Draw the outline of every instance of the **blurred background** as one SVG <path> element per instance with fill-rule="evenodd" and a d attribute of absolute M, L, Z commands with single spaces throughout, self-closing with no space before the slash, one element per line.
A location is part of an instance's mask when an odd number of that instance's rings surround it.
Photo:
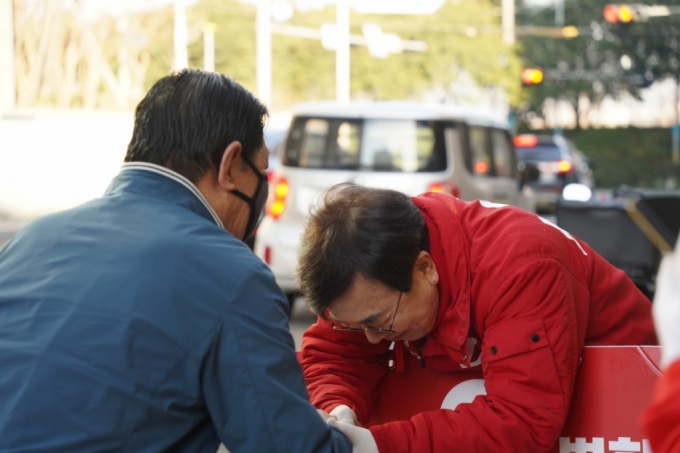
<path fill-rule="evenodd" d="M 334 100 L 340 105 L 355 101 L 404 100 L 484 109 L 506 119 L 512 135 L 564 136 L 587 162 L 597 190 L 616 190 L 621 187 L 675 189 L 680 177 L 680 127 L 677 122 L 680 103 L 680 2 L 617 4 L 591 0 L 0 0 L 0 245 L 28 220 L 101 196 L 121 164 L 131 133 L 135 106 L 154 82 L 176 68 L 195 67 L 225 73 L 258 95 L 272 112 L 266 132 L 268 144 L 273 151 L 285 137 L 293 106 L 303 101 Z"/>
<path fill-rule="evenodd" d="M 0 0 L 0 217 L 24 220 L 98 196 L 116 172 L 131 131 L 132 111 L 147 89 L 170 70 L 188 66 L 205 68 L 228 74 L 264 99 L 272 112 L 271 127 L 285 130 L 291 106 L 304 100 L 372 100 L 403 99 L 485 107 L 508 117 L 514 131 L 564 134 L 595 164 L 593 171 L 598 186 L 675 187 L 678 176 L 679 149 L 678 106 L 680 3 L 611 5 L 599 0 L 174 0 Z"/>

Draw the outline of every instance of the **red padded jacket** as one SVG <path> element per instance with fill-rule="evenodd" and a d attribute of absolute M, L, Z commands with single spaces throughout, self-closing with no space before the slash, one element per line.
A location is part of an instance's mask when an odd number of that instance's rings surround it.
<path fill-rule="evenodd" d="M 539 452 L 549 450 L 557 439 L 567 416 L 583 344 L 615 345 L 656 344 L 650 303 L 623 272 L 613 267 L 584 243 L 540 217 L 515 208 L 481 201 L 465 202 L 448 195 L 431 193 L 411 198 L 424 215 L 430 234 L 430 252 L 440 276 L 438 287 L 440 299 L 436 323 L 432 331 L 420 342 L 400 345 L 424 360 L 425 366 L 440 371 L 456 372 L 462 368 L 481 366 L 487 395 L 476 397 L 472 403 L 459 405 L 455 411 L 445 409 L 421 413 L 408 420 L 369 426 L 381 453 L 477 451 L 482 452 Z M 328 412 L 341 403 L 354 408 L 360 422 L 367 423 L 378 381 L 388 370 L 386 364 L 390 342 L 384 341 L 372 346 L 362 334 L 332 330 L 329 323 L 320 319 L 303 336 L 302 363 L 312 403 Z"/>

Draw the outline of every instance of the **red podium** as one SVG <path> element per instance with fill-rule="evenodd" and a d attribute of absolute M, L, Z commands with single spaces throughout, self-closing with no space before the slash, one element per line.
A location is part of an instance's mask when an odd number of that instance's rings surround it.
<path fill-rule="evenodd" d="M 592 346 L 584 348 L 576 380 L 570 413 L 560 437 L 550 453 L 599 453 L 630 452 L 651 453 L 648 442 L 643 438 L 637 423 L 641 412 L 650 400 L 655 383 L 660 374 L 660 347 L 648 346 L 622 346 L 608 347 Z M 421 368 L 416 360 L 405 354 L 406 363 L 403 372 L 389 372 L 382 382 L 371 421 L 382 422 L 408 419 L 419 412 L 441 408 L 454 409 L 458 402 L 470 402 L 477 395 L 484 393 L 482 375 L 479 371 L 464 370 L 456 373 L 439 373 Z"/>

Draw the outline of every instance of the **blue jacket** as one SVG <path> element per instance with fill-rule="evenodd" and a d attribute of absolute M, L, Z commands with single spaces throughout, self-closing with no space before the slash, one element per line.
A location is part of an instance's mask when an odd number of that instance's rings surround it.
<path fill-rule="evenodd" d="M 221 222 L 191 182 L 161 166 L 126 163 L 103 197 L 76 208 L 38 219 L 23 229 L 0 252 L 0 452 L 148 452 L 177 451 L 214 453 L 221 440 L 231 452 L 350 452 L 352 447 L 344 435 L 324 423 L 310 403 L 287 324 L 287 303 L 268 268 L 239 240 L 221 228 Z"/>

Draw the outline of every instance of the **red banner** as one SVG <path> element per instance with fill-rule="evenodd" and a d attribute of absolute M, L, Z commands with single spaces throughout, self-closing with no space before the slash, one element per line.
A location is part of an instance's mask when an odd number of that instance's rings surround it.
<path fill-rule="evenodd" d="M 650 400 L 655 383 L 660 373 L 660 347 L 637 346 L 593 347 L 584 348 L 581 364 L 577 375 L 571 409 L 562 434 L 550 453 L 602 453 L 629 452 L 652 453 L 648 443 L 642 436 L 638 423 L 641 412 Z M 382 381 L 372 421 L 379 422 L 408 419 L 416 413 L 442 408 L 453 409 L 460 403 L 471 402 L 478 394 L 485 394 L 481 371 L 464 370 L 454 373 L 439 373 L 421 368 L 416 360 L 405 354 L 406 362 L 403 372 L 393 371 Z"/>

